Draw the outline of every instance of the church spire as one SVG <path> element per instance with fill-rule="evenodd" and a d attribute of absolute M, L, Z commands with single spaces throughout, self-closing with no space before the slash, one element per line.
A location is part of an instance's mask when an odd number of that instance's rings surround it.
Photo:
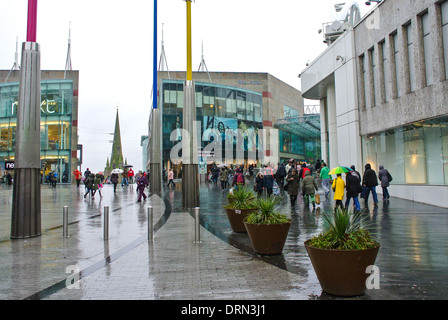
<path fill-rule="evenodd" d="M 110 162 L 108 158 L 108 164 L 106 164 L 105 175 L 108 175 L 113 169 L 122 167 L 123 165 L 123 160 L 122 147 L 120 130 L 119 119 L 118 106 L 117 108 L 116 119 L 115 123 L 114 136 L 111 155 L 110 160 Z"/>

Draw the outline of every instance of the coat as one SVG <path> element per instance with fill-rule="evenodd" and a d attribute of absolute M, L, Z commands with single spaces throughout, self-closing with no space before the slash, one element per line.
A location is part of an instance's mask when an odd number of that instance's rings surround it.
<path fill-rule="evenodd" d="M 119 179 L 118 174 L 114 173 L 111 175 L 111 181 L 113 184 L 117 184 Z"/>
<path fill-rule="evenodd" d="M 300 178 L 298 174 L 293 174 L 291 173 L 287 175 L 286 180 L 288 187 L 288 189 L 287 190 L 289 195 L 297 195 L 299 191 L 299 184 Z"/>
<path fill-rule="evenodd" d="M 382 187 L 389 187 L 389 184 L 391 180 L 391 177 L 387 169 L 386 170 L 383 166 L 379 166 L 380 169 L 378 173 L 378 179 L 380 180 L 381 186 Z"/>
<path fill-rule="evenodd" d="M 95 181 L 95 176 L 94 174 L 90 174 L 86 181 L 86 188 L 90 189 L 94 189 Z"/>
<path fill-rule="evenodd" d="M 311 174 L 309 169 L 308 168 L 305 172 L 305 175 L 302 182 L 302 190 L 303 194 L 314 194 L 318 189 L 317 183 L 313 176 Z"/>
<path fill-rule="evenodd" d="M 228 179 L 228 170 L 226 168 L 222 168 L 220 171 L 220 180 L 223 181 L 227 181 Z"/>
<path fill-rule="evenodd" d="M 370 164 L 366 164 L 365 167 L 365 171 L 363 176 L 362 185 L 365 186 L 370 187 L 368 188 L 374 187 L 378 185 L 378 181 L 377 176 L 374 170 L 372 170 Z"/>
<path fill-rule="evenodd" d="M 320 179 L 330 179 L 330 178 L 329 174 L 328 174 L 330 170 L 329 169 L 326 165 L 325 167 L 322 167 L 320 173 Z"/>
<path fill-rule="evenodd" d="M 255 183 L 254 190 L 257 192 L 261 192 L 263 188 L 263 176 L 257 175 L 255 179 Z"/>
<path fill-rule="evenodd" d="M 339 176 L 337 178 L 333 180 L 332 188 L 334 192 L 334 200 L 343 200 L 344 195 L 345 183 L 343 179 Z"/>
<path fill-rule="evenodd" d="M 352 172 L 346 175 L 346 183 L 347 197 L 358 197 L 358 195 L 361 191 L 360 179 L 359 178 L 355 173 Z"/>
<path fill-rule="evenodd" d="M 137 179 L 137 190 L 144 190 L 148 184 L 148 183 L 145 177 L 143 176 L 142 176 Z"/>

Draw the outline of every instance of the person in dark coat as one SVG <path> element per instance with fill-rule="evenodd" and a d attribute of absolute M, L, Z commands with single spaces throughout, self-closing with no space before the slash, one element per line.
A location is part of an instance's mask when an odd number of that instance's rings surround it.
<path fill-rule="evenodd" d="M 385 169 L 381 164 L 379 167 L 378 178 L 380 181 L 383 193 L 383 200 L 388 200 L 390 196 L 387 187 L 388 189 L 389 185 L 390 181 L 392 181 L 392 178 L 390 174 L 387 169 Z"/>
<path fill-rule="evenodd" d="M 257 192 L 258 196 L 261 196 L 263 189 L 263 179 L 264 181 L 263 174 L 260 172 L 256 174 L 254 186 L 254 191 Z"/>
<path fill-rule="evenodd" d="M 117 173 L 112 173 L 111 176 L 111 182 L 114 186 L 114 193 L 116 192 L 116 188 L 118 183 L 119 177 Z"/>
<path fill-rule="evenodd" d="M 280 188 L 280 190 L 283 190 L 284 182 L 285 177 L 286 179 L 287 174 L 286 169 L 284 163 L 280 163 L 279 167 L 278 168 L 277 172 L 279 179 L 277 182 Z"/>
<path fill-rule="evenodd" d="M 372 193 L 373 198 L 374 202 L 375 207 L 376 206 L 378 202 L 376 190 L 376 186 L 378 185 L 378 181 L 376 173 L 372 168 L 371 170 L 371 166 L 368 162 L 365 166 L 365 171 L 363 176 L 362 185 L 366 187 L 367 187 L 365 197 L 365 202 L 367 206 L 368 198 L 371 191 Z"/>
<path fill-rule="evenodd" d="M 148 185 L 148 183 L 146 179 L 140 171 L 139 175 L 139 179 L 138 177 L 137 182 L 138 198 L 137 202 L 141 202 L 141 198 L 143 197 L 145 201 L 147 197 L 145 193 L 144 192 L 145 189 Z"/>
<path fill-rule="evenodd" d="M 296 204 L 297 198 L 297 196 L 299 192 L 299 181 L 300 181 L 298 173 L 296 168 L 293 168 L 291 173 L 287 175 L 286 180 L 285 178 L 287 185 L 287 191 L 290 197 L 290 201 L 292 209 Z"/>
<path fill-rule="evenodd" d="M 266 189 L 267 193 L 268 196 L 272 195 L 274 183 L 274 179 L 273 172 L 272 168 L 265 166 L 264 171 L 263 184 L 263 188 Z"/>
<path fill-rule="evenodd" d="M 93 197 L 94 193 L 95 175 L 91 173 L 87 179 L 86 178 L 85 184 L 86 188 L 86 192 L 84 196 L 85 199 L 90 192 Z"/>
<path fill-rule="evenodd" d="M 345 208 L 349 208 L 348 207 L 350 203 L 350 199 L 353 198 L 354 206 L 356 211 L 360 211 L 360 206 L 358 198 L 358 196 L 361 190 L 361 187 L 360 180 L 356 172 L 351 171 L 346 173 L 346 197 Z"/>

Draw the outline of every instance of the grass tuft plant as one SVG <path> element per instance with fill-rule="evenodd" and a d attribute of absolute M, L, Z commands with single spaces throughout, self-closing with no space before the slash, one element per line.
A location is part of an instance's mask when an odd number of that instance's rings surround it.
<path fill-rule="evenodd" d="M 344 209 L 337 208 L 335 212 L 327 212 L 322 214 L 323 222 L 323 232 L 308 241 L 308 245 L 312 247 L 323 249 L 348 250 L 360 250 L 377 247 L 380 244 L 374 240 L 370 232 L 365 229 L 368 227 L 368 217 L 363 217 L 361 212 L 354 213 Z"/>
<path fill-rule="evenodd" d="M 287 223 L 291 221 L 286 215 L 275 212 L 282 198 L 271 196 L 266 197 L 259 197 L 255 200 L 258 206 L 258 211 L 252 213 L 247 216 L 245 222 L 252 224 L 280 224 Z"/>

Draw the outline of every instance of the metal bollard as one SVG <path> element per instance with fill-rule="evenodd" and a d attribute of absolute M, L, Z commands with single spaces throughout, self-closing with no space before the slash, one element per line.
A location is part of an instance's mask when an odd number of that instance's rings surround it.
<path fill-rule="evenodd" d="M 200 243 L 200 210 L 199 212 L 200 208 L 198 207 L 196 207 L 193 209 L 195 213 L 195 243 Z"/>
<path fill-rule="evenodd" d="M 109 206 L 104 206 L 104 213 L 103 232 L 104 240 L 108 240 L 109 238 Z"/>
<path fill-rule="evenodd" d="M 63 238 L 68 238 L 68 206 L 64 206 L 63 209 Z"/>
<path fill-rule="evenodd" d="M 151 242 L 153 241 L 153 207 L 148 207 L 148 241 Z"/>

